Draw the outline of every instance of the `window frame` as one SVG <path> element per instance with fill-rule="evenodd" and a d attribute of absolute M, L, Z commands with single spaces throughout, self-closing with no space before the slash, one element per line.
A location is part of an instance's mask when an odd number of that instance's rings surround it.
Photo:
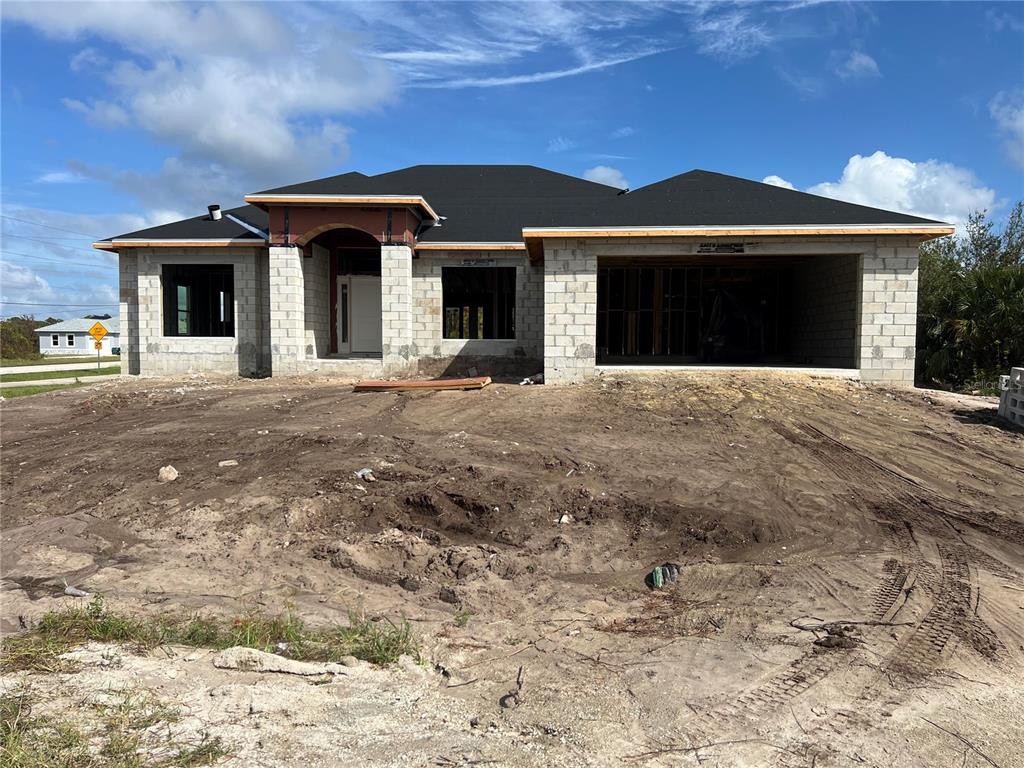
<path fill-rule="evenodd" d="M 463 264 L 442 265 L 441 272 L 441 307 L 440 320 L 442 341 L 515 341 L 517 337 L 516 317 L 518 284 L 518 271 L 516 266 L 497 264 Z M 482 274 L 489 273 L 491 285 L 479 288 L 476 297 L 469 291 L 459 303 L 449 293 L 449 279 L 455 279 L 455 272 L 467 276 L 474 272 Z M 458 311 L 458 335 L 453 335 L 450 311 Z M 488 289 L 492 291 L 490 302 L 467 303 L 468 299 L 480 300 Z M 476 328 L 478 335 L 471 335 Z"/>
<path fill-rule="evenodd" d="M 60 345 L 59 339 L 60 335 L 59 334 L 51 334 L 51 348 L 59 347 Z"/>
<path fill-rule="evenodd" d="M 203 338 L 208 339 L 237 338 L 235 302 L 235 271 L 233 263 L 165 263 L 161 264 L 161 327 L 163 338 Z"/>
<path fill-rule="evenodd" d="M 66 336 L 67 346 L 70 347 L 76 347 L 75 340 L 75 335 L 69 332 Z"/>

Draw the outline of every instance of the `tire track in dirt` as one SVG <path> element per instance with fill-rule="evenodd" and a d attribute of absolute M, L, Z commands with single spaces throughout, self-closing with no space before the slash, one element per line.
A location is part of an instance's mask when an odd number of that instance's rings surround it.
<path fill-rule="evenodd" d="M 895 674 L 911 682 L 927 677 L 941 665 L 961 639 L 992 662 L 998 660 L 1005 647 L 996 635 L 971 608 L 973 590 L 968 556 L 978 550 L 961 542 L 949 543 L 948 521 L 934 514 L 949 515 L 945 497 L 927 498 L 929 491 L 917 482 L 852 449 L 809 424 L 798 425 L 802 434 L 774 421 L 769 426 L 784 439 L 811 452 L 814 457 L 847 486 L 855 501 L 875 517 L 899 557 L 887 559 L 884 569 L 887 576 L 872 593 L 872 606 L 875 620 L 891 620 L 918 587 L 933 598 L 931 607 L 908 639 L 899 645 L 882 663 L 883 674 Z M 847 654 L 815 649 L 790 664 L 784 671 L 743 692 L 733 701 L 713 708 L 701 716 L 701 724 L 709 726 L 725 717 L 756 721 L 793 701 L 845 663 Z M 914 526 L 934 537 L 941 561 L 938 568 L 923 554 Z M 987 522 L 989 530 L 997 528 L 1005 535 L 1016 536 L 1014 523 L 1001 518 Z M 965 507 L 955 512 L 957 519 L 979 520 Z M 1001 565 L 995 558 L 981 558 L 990 570 Z M 857 699 L 864 701 L 868 688 Z M 921 511 L 922 501 L 928 512 Z"/>

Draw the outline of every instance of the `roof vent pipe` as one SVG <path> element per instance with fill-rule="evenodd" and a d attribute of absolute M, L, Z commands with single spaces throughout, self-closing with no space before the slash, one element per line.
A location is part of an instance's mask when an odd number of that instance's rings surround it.
<path fill-rule="evenodd" d="M 221 209 L 219 205 L 215 204 L 210 204 L 208 208 L 210 219 L 214 221 L 221 220 L 222 216 Z"/>

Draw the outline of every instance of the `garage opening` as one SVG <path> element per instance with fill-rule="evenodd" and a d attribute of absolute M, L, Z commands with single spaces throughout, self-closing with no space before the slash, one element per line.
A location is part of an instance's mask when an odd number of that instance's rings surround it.
<path fill-rule="evenodd" d="M 859 264 L 856 256 L 815 256 L 785 258 L 696 260 L 601 260 L 598 271 L 597 358 L 598 365 L 756 365 L 855 368 L 859 295 Z"/>

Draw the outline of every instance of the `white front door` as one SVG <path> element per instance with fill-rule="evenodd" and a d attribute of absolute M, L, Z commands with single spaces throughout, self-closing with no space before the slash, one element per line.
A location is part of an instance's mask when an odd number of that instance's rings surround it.
<path fill-rule="evenodd" d="M 380 353 L 382 349 L 382 322 L 381 277 L 372 275 L 338 276 L 337 295 L 338 299 L 337 334 L 339 353 Z"/>

